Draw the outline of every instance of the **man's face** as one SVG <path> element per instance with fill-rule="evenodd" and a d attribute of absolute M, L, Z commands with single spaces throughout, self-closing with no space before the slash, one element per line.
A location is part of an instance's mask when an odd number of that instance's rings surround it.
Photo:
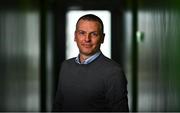
<path fill-rule="evenodd" d="M 104 39 L 104 35 L 101 31 L 101 28 L 100 23 L 96 22 L 96 21 L 80 20 L 78 23 L 75 33 L 75 39 L 74 39 L 76 42 L 79 49 L 81 55 L 90 56 L 94 54 L 95 53 L 100 50 L 100 46 L 102 42 L 103 44 Z"/>

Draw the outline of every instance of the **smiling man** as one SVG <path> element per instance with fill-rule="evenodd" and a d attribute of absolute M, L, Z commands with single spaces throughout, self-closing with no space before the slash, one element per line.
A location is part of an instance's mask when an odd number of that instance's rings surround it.
<path fill-rule="evenodd" d="M 127 81 L 123 71 L 119 65 L 114 61 L 104 56 L 100 49 L 101 45 L 104 41 L 105 34 L 104 33 L 104 28 L 103 23 L 101 19 L 95 15 L 91 14 L 87 14 L 79 18 L 79 20 L 77 21 L 74 40 L 76 42 L 79 49 L 79 54 L 77 57 L 66 60 L 62 63 L 60 72 L 58 89 L 56 95 L 55 101 L 53 107 L 53 111 L 129 111 L 128 105 L 127 90 Z"/>
<path fill-rule="evenodd" d="M 76 42 L 80 52 L 79 59 L 80 57 L 79 62 L 83 62 L 84 61 L 88 58 L 94 54 L 101 51 L 100 50 L 101 43 L 103 43 L 105 34 L 103 33 L 103 29 L 102 22 L 100 21 L 92 21 L 91 18 L 87 19 L 88 20 L 84 19 L 81 19 L 77 22 L 75 34 L 75 39 L 74 39 Z"/>

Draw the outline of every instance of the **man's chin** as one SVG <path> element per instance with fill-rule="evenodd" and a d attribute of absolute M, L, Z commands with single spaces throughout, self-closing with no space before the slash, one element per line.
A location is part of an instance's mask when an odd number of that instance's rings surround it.
<path fill-rule="evenodd" d="M 82 54 L 87 56 L 91 56 L 95 53 L 93 52 L 87 51 L 89 52 L 85 51 L 87 52 L 81 52 Z"/>

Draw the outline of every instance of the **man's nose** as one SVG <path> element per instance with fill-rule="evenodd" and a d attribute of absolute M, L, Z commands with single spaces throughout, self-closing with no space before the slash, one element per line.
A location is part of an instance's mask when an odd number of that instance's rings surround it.
<path fill-rule="evenodd" d="M 85 38 L 85 41 L 88 42 L 91 40 L 91 34 L 87 34 Z"/>

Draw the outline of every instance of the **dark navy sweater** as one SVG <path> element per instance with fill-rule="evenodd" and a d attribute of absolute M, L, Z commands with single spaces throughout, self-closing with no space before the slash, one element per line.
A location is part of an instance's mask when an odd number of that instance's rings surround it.
<path fill-rule="evenodd" d="M 56 95 L 55 101 L 53 107 L 53 111 L 129 111 L 128 105 L 127 92 L 127 81 L 125 76 L 122 70 L 118 64 L 117 63 L 101 54 L 98 58 L 89 64 L 78 64 L 75 62 L 75 58 L 70 59 L 63 62 L 60 73 L 58 89 Z"/>

